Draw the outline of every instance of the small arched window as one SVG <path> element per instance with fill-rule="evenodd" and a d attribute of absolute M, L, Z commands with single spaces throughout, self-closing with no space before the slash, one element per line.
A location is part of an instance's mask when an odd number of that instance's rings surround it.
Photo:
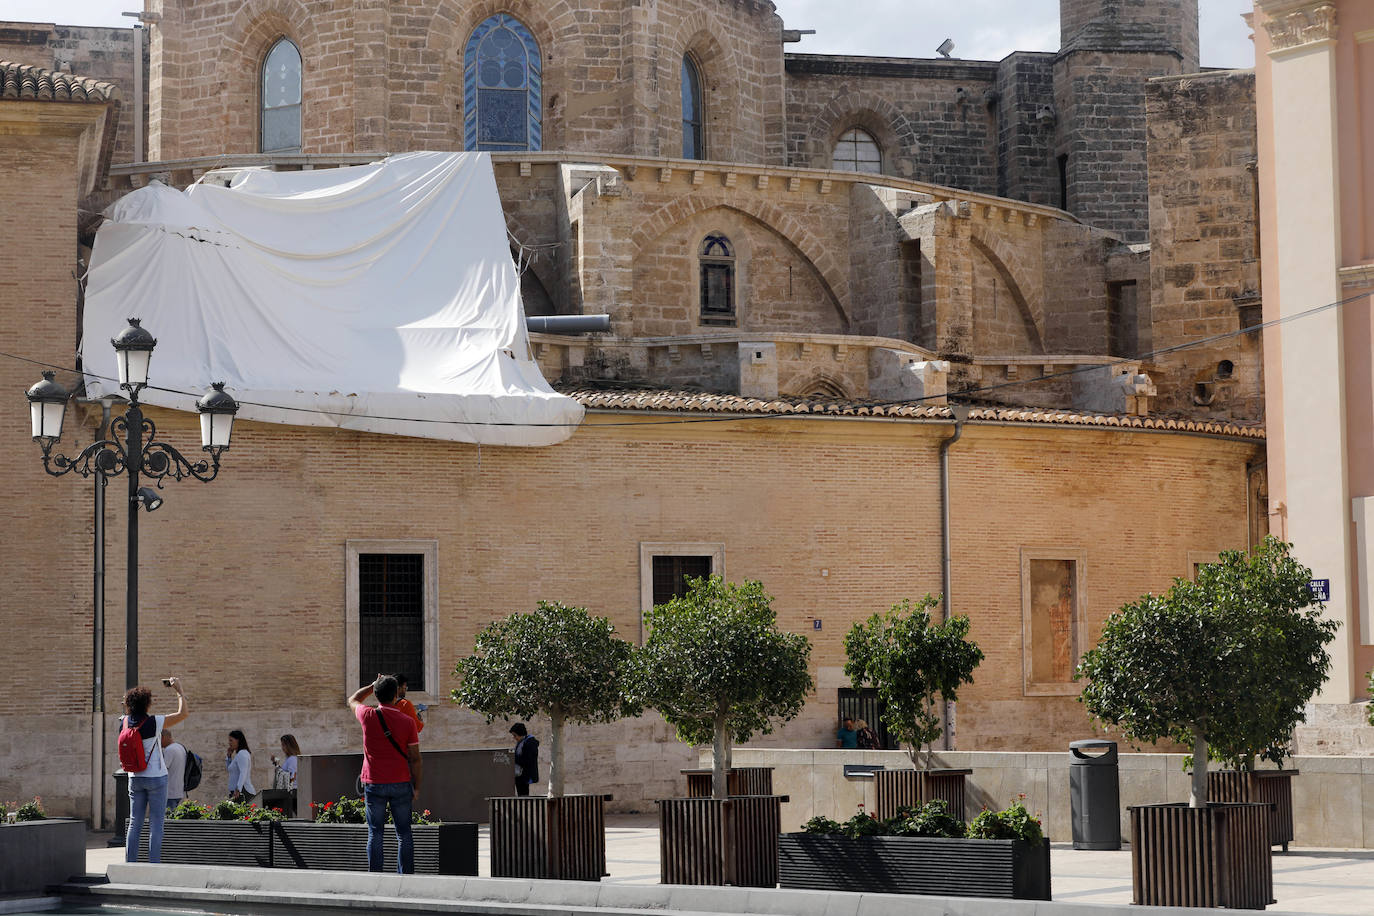
<path fill-rule="evenodd" d="M 704 324 L 733 325 L 736 317 L 735 302 L 735 257 L 734 250 L 728 238 L 722 234 L 714 233 L 704 237 L 699 254 L 700 286 L 700 320 Z"/>
<path fill-rule="evenodd" d="M 261 105 L 260 150 L 264 152 L 300 152 L 302 147 L 302 58 L 298 48 L 290 39 L 283 37 L 274 43 L 264 59 L 261 77 Z"/>
<path fill-rule="evenodd" d="M 832 163 L 835 170 L 869 173 L 881 173 L 882 167 L 881 150 L 872 136 L 862 129 L 854 128 L 845 132 L 838 141 L 833 152 Z"/>
<path fill-rule="evenodd" d="M 690 55 L 684 55 L 681 76 L 683 135 L 683 159 L 700 160 L 705 158 L 705 150 L 703 130 L 702 84 L 698 67 Z"/>
<path fill-rule="evenodd" d="M 506 14 L 499 14 L 486 20 L 475 29 L 467 44 L 464 57 L 464 145 L 467 150 L 501 151 L 537 151 L 541 149 L 542 75 L 541 54 L 537 43 L 525 24 Z"/>

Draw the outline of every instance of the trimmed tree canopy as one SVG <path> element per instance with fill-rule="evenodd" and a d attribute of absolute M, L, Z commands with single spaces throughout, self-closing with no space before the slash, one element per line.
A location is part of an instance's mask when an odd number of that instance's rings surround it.
<path fill-rule="evenodd" d="M 473 654 L 457 663 L 453 675 L 460 681 L 449 698 L 484 715 L 489 722 L 498 717 L 527 719 L 542 713 L 550 716 L 552 727 L 550 795 L 563 794 L 562 727 L 566 722 L 591 724 L 639 714 L 642 708 L 625 693 L 625 679 L 634 651 L 629 643 L 616 637 L 614 627 L 607 618 L 595 618 L 585 609 L 542 600 L 534 613 L 517 613 L 487 625 L 477 636 Z"/>
<path fill-rule="evenodd" d="M 1084 654 L 1076 676 L 1088 681 L 1080 697 L 1090 713 L 1134 741 L 1153 742 L 1165 737 L 1195 747 L 1193 804 L 1206 802 L 1206 762 L 1209 756 L 1236 767 L 1253 768 L 1256 756 L 1279 762 L 1287 755 L 1294 728 L 1303 718 L 1303 708 L 1324 682 L 1331 663 L 1325 647 L 1335 636 L 1338 623 L 1323 618 L 1309 587 L 1312 572 L 1289 555 L 1290 546 L 1270 536 L 1251 553 L 1227 550 L 1216 563 L 1201 567 L 1194 583 L 1178 579 L 1164 596 L 1147 595 L 1123 607 L 1107 621 L 1098 645 Z"/>
<path fill-rule="evenodd" d="M 714 743 L 717 782 L 715 797 L 724 797 L 724 771 L 727 739 L 743 743 L 756 733 L 771 733 L 773 719 L 789 720 L 797 715 L 814 684 L 809 671 L 810 643 L 804 636 L 779 630 L 769 597 L 760 582 L 726 583 L 718 576 L 688 580 L 688 593 L 651 609 L 646 618 L 650 634 L 637 654 L 635 683 L 638 696 L 646 705 L 656 708 L 675 729 L 679 739 L 690 744 Z"/>
<path fill-rule="evenodd" d="M 979 646 L 968 640 L 969 618 L 960 615 L 935 625 L 928 611 L 940 601 L 929 594 L 914 606 L 907 600 L 852 627 L 845 638 L 846 661 L 845 672 L 856 690 L 871 683 L 884 705 L 883 719 L 891 735 L 907 745 L 909 755 L 915 765 L 922 746 L 926 746 L 925 768 L 930 768 L 930 745 L 943 731 L 936 705 L 936 695 L 951 703 L 957 700 L 957 688 L 972 681 L 972 673 L 985 657 Z"/>

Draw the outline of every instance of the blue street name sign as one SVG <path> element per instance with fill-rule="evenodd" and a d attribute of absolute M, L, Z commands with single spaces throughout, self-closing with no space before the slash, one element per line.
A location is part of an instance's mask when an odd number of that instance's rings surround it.
<path fill-rule="evenodd" d="M 1309 588 L 1314 598 L 1319 601 L 1326 602 L 1330 600 L 1330 579 L 1313 579 L 1309 581 Z"/>

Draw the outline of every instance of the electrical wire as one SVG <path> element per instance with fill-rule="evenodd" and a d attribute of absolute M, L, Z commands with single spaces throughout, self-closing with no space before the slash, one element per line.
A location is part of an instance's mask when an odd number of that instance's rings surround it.
<path fill-rule="evenodd" d="M 1120 358 L 1104 363 L 1085 365 L 1038 376 L 915 398 L 886 401 L 866 401 L 857 406 L 868 410 L 918 405 L 926 401 L 950 397 L 960 398 L 1093 372 L 1109 367 L 1144 362 L 1159 356 L 1183 351 L 1258 332 L 1340 308 L 1350 303 L 1370 298 L 1370 294 L 1360 294 L 1325 304 L 1291 315 L 1245 328 L 1150 351 L 1131 358 Z M 240 405 L 276 410 L 388 422 L 484 427 L 569 428 L 584 427 L 583 423 L 535 423 L 424 418 L 383 415 L 274 404 L 240 399 Z M 782 413 L 678 418 L 658 420 L 598 423 L 586 428 L 633 427 L 731 422 L 735 423 L 794 419 L 818 414 Z M 1 351 L 0 357 L 58 371 L 74 373 L 109 382 L 118 382 L 115 378 Z M 149 385 L 150 390 L 197 398 L 204 393 Z"/>

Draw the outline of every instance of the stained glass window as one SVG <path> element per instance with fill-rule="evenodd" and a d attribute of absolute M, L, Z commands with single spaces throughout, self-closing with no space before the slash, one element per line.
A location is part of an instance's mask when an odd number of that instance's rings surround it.
<path fill-rule="evenodd" d="M 703 134 L 702 97 L 700 76 L 696 65 L 690 56 L 684 56 L 681 76 L 682 90 L 683 158 L 696 160 L 705 159 L 705 151 Z"/>
<path fill-rule="evenodd" d="M 260 148 L 262 152 L 300 152 L 302 145 L 302 57 L 296 45 L 288 38 L 281 38 L 270 49 L 263 63 L 261 85 L 261 125 Z"/>
<path fill-rule="evenodd" d="M 465 50 L 464 93 L 464 146 L 469 150 L 508 151 L 535 151 L 541 149 L 541 58 L 537 43 L 530 32 L 521 22 L 506 14 L 499 14 L 486 20 L 474 30 Z"/>
<path fill-rule="evenodd" d="M 872 136 L 861 129 L 852 129 L 843 134 L 834 150 L 832 161 L 834 170 L 870 173 L 882 173 L 882 160 L 880 148 Z"/>
<path fill-rule="evenodd" d="M 728 238 L 717 233 L 705 236 L 700 251 L 700 302 L 701 320 L 703 324 L 735 324 L 735 300 L 734 296 L 735 262 L 734 251 Z"/>

